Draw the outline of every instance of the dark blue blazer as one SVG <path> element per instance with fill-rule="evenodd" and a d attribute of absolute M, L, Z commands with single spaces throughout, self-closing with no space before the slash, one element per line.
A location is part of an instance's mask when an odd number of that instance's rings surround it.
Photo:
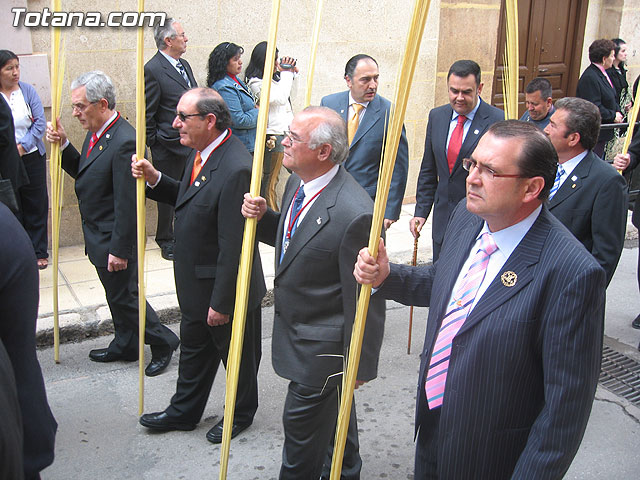
<path fill-rule="evenodd" d="M 627 204 L 628 198 L 626 180 L 610 165 L 590 151 L 585 158 L 578 164 L 548 204 L 549 211 L 564 224 L 595 258 L 607 273 L 607 284 L 611 281 L 620 257 L 624 243 L 627 220 Z"/>
<path fill-rule="evenodd" d="M 466 180 L 468 172 L 462 167 L 462 160 L 470 156 L 474 150 L 479 140 L 492 124 L 504 120 L 504 112 L 480 100 L 480 104 L 465 138 L 451 173 L 449 171 L 447 160 L 447 138 L 453 110 L 449 104 L 438 107 L 430 111 L 426 134 L 424 153 L 416 188 L 416 206 L 414 216 L 428 218 L 433 206 L 432 234 L 433 240 L 437 243 L 442 243 L 447 223 L 452 211 L 458 203 L 466 194 Z"/>
<path fill-rule="evenodd" d="M 389 122 L 390 101 L 377 94 L 369 104 L 350 146 L 349 155 L 344 165 L 346 169 L 365 190 L 371 198 L 375 199 L 377 189 L 378 177 L 382 159 L 381 154 L 386 133 L 386 126 Z M 395 220 L 399 218 L 405 191 L 408 171 L 408 147 L 405 129 L 403 127 L 390 187 L 384 218 Z M 334 110 L 340 114 L 346 122 L 348 121 L 349 99 L 349 91 L 345 91 L 326 96 L 321 100 L 321 106 L 325 106 Z"/>
<path fill-rule="evenodd" d="M 539 216 L 476 305 L 454 339 L 439 423 L 437 469 L 441 479 L 560 479 L 569 467 L 581 441 L 588 420 L 600 370 L 604 314 L 605 272 L 564 226 L 543 207 Z M 441 255 L 435 265 L 420 267 L 393 265 L 390 275 L 377 293 L 408 305 L 430 306 L 420 371 L 417 399 L 416 428 L 425 428 L 435 420 L 427 406 L 424 389 L 425 374 L 439 328 L 456 279 L 483 224 L 483 220 L 468 212 L 464 200 L 454 211 L 445 236 Z M 506 286 L 500 278 L 505 271 L 518 275 L 514 286 Z"/>

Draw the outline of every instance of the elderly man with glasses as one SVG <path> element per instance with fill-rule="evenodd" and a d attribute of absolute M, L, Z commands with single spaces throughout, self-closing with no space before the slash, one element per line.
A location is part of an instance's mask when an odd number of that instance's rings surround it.
<path fill-rule="evenodd" d="M 90 359 L 97 362 L 134 361 L 138 359 L 138 295 L 136 250 L 135 183 L 129 172 L 129 161 L 136 148 L 135 129 L 116 111 L 115 89 L 109 77 L 102 72 L 92 71 L 80 76 L 71 83 L 72 112 L 87 133 L 80 153 L 70 142 L 58 118 L 56 131 L 49 123 L 46 135 L 49 142 L 59 142 L 63 150 L 61 167 L 75 179 L 75 189 L 82 221 L 86 253 L 97 272 L 104 289 L 114 324 L 115 337 L 107 348 L 92 350 L 89 354 Z M 178 337 L 160 322 L 154 310 L 147 302 L 145 343 L 151 345 L 152 359 L 145 372 L 148 377 L 158 375 L 168 367 L 173 353 L 179 345 Z"/>

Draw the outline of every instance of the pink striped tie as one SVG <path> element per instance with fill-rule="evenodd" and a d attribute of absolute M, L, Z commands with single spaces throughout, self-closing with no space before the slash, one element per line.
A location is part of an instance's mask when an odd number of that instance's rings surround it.
<path fill-rule="evenodd" d="M 498 249 L 489 232 L 484 232 L 480 238 L 480 245 L 460 286 L 456 291 L 443 319 L 433 350 L 427 376 L 425 388 L 429 410 L 442 406 L 446 380 L 453 339 L 465 321 L 476 296 L 478 290 L 484 278 L 490 255 Z"/>

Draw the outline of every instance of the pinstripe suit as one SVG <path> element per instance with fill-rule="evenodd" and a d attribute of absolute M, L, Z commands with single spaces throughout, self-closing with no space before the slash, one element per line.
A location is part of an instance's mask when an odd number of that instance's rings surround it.
<path fill-rule="evenodd" d="M 435 265 L 420 268 L 392 265 L 390 275 L 377 293 L 402 303 L 430 307 L 418 385 L 416 428 L 428 429 L 435 424 L 438 474 L 441 479 L 561 478 L 568 468 L 581 441 L 590 412 L 600 367 L 604 311 L 605 273 L 593 258 L 545 207 L 469 315 L 453 342 L 443 406 L 432 412 L 425 403 L 424 380 L 432 349 L 455 281 L 483 224 L 482 219 L 468 212 L 464 201 L 454 211 L 444 239 L 442 254 Z M 501 272 L 514 271 L 518 278 L 514 286 L 508 287 L 501 282 Z"/>

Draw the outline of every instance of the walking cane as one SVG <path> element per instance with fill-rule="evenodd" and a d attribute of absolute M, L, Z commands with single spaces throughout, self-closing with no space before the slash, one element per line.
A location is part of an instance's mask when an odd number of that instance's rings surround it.
<path fill-rule="evenodd" d="M 419 222 L 417 219 L 415 223 L 416 231 L 416 235 L 414 241 L 414 246 L 412 260 L 412 266 L 416 267 L 417 261 L 418 241 L 420 234 L 417 228 L 419 226 Z M 411 344 L 412 331 L 413 311 L 414 305 L 410 306 L 409 321 L 409 328 L 408 339 L 407 354 L 410 354 Z"/>

